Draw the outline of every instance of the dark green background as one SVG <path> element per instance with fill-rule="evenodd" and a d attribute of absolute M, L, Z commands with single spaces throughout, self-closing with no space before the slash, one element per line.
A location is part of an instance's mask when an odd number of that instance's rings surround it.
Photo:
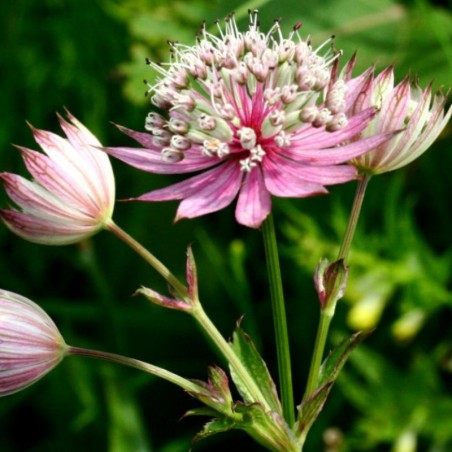
<path fill-rule="evenodd" d="M 19 155 L 11 143 L 37 148 L 24 121 L 46 130 L 59 131 L 55 112 L 68 108 L 108 145 L 131 144 L 109 122 L 141 130 L 149 108 L 142 79 L 154 79 L 143 58 L 167 59 L 167 39 L 191 43 L 202 19 L 210 23 L 235 9 L 242 27 L 246 26 L 246 8 L 260 8 L 262 29 L 267 30 L 274 18 L 283 17 L 283 27 L 287 33 L 296 22 L 303 22 L 302 34 L 318 44 L 334 33 L 337 47 L 344 49 L 344 61 L 358 50 L 358 72 L 375 63 L 378 70 L 395 62 L 398 81 L 409 71 L 418 75 L 423 87 L 432 79 L 435 87 L 452 85 L 452 19 L 450 2 L 345 0 L 224 2 L 208 0 L 167 2 L 146 0 L 12 0 L 3 2 L 0 18 L 0 100 L 0 170 L 26 174 Z M 354 329 L 347 319 L 353 304 L 377 292 L 379 298 L 368 306 L 386 305 L 380 316 L 361 319 L 377 328 L 345 370 L 308 442 L 307 451 L 322 451 L 322 432 L 329 427 L 339 427 L 345 437 L 341 450 L 401 451 L 396 444 L 402 434 L 418 436 L 418 451 L 452 451 L 452 342 L 451 325 L 452 137 L 450 124 L 429 152 L 407 168 L 372 180 L 351 259 L 351 278 L 347 300 L 340 305 L 333 325 L 332 344 Z M 105 232 L 81 245 L 55 248 L 28 244 L 1 227 L 0 232 L 0 287 L 33 298 L 51 314 L 70 344 L 121 353 L 160 365 L 187 377 L 205 378 L 207 365 L 224 363 L 206 343 L 191 319 L 177 312 L 162 310 L 130 295 L 142 284 L 164 292 L 165 286 L 156 274 L 118 240 Z M 32 388 L 0 401 L 0 441 L 2 451 L 107 450 L 115 452 L 144 451 L 175 452 L 189 450 L 190 440 L 201 427 L 203 418 L 179 419 L 198 403 L 169 384 L 127 369 L 82 358 L 69 358 Z M 276 372 L 271 319 L 260 232 L 235 225 L 232 207 L 207 217 L 173 224 L 176 204 L 117 203 L 114 219 L 183 278 L 186 245 L 192 242 L 198 263 L 201 295 L 205 308 L 225 336 L 230 336 L 237 319 L 245 313 L 243 327 L 251 333 L 275 376 Z M 335 255 L 355 189 L 351 184 L 333 188 L 329 197 L 290 201 L 274 200 L 274 211 L 280 241 L 294 363 L 295 394 L 301 398 L 316 326 L 318 307 L 310 276 L 320 257 Z M 176 179 L 146 174 L 114 161 L 118 199 L 137 195 Z M 194 450 L 260 450 L 242 433 L 220 435 L 198 444 Z M 410 311 L 422 315 L 423 323 L 403 340 L 393 335 L 394 324 Z M 9 204 L 2 190 L 0 197 L 2 207 Z"/>

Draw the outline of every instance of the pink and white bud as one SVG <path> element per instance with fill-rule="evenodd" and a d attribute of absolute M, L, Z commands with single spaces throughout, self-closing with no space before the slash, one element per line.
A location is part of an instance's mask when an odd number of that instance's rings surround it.
<path fill-rule="evenodd" d="M 448 123 L 452 114 L 452 107 L 445 111 L 447 96 L 439 92 L 433 95 L 430 85 L 423 91 L 416 82 L 412 83 L 406 77 L 402 82 L 395 86 L 393 68 L 389 67 L 376 77 L 372 73 L 368 76 L 361 95 L 357 98 L 352 108 L 353 114 L 372 106 L 377 107 L 377 113 L 374 118 L 360 135 L 360 140 L 364 137 L 395 130 L 401 130 L 393 138 L 380 145 L 370 152 L 355 158 L 350 162 L 361 171 L 373 174 L 378 174 L 392 171 L 407 165 L 424 153 L 431 145 Z M 350 81 L 353 85 L 354 80 L 363 79 L 362 75 Z"/>
<path fill-rule="evenodd" d="M 9 395 L 19 391 L 33 384 L 53 369 L 63 358 L 67 352 L 67 346 L 53 321 L 40 307 L 30 300 L 20 295 L 0 289 L 0 396 Z"/>
<path fill-rule="evenodd" d="M 26 166 L 34 180 L 30 181 L 18 175 L 6 172 L 0 174 L 7 194 L 19 209 L 0 209 L 0 216 L 8 228 L 21 237 L 31 242 L 52 245 L 61 245 L 75 243 L 92 235 L 109 223 L 113 212 L 115 193 L 115 183 L 112 168 L 107 154 L 98 149 L 101 145 L 95 136 L 75 118 L 68 113 L 69 122 L 59 116 L 61 126 L 67 137 L 63 138 L 50 132 L 32 128 L 35 139 L 45 153 L 38 152 L 27 148 L 19 147 Z"/>

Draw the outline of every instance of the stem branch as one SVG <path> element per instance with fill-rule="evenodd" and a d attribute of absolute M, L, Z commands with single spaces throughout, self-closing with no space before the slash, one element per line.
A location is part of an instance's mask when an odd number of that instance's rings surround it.
<path fill-rule="evenodd" d="M 168 268 L 151 253 L 137 241 L 125 231 L 122 229 L 111 220 L 105 227 L 106 229 L 114 234 L 133 249 L 135 251 L 161 275 L 174 289 L 183 300 L 187 295 L 187 290 L 184 284 L 183 284 L 170 272 Z"/>
<path fill-rule="evenodd" d="M 194 392 L 200 392 L 202 388 L 189 380 L 160 367 L 135 359 L 112 353 L 70 346 L 68 349 L 68 354 L 73 355 L 77 355 L 91 357 L 118 363 L 124 365 L 149 373 L 172 383 L 182 388 L 187 391 Z"/>

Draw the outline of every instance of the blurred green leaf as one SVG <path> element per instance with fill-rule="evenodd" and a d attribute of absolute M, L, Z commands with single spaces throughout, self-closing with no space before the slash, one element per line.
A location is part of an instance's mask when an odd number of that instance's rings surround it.
<path fill-rule="evenodd" d="M 103 373 L 109 417 L 109 452 L 147 452 L 152 450 L 149 443 L 150 439 L 149 433 L 145 431 L 137 403 L 136 397 L 130 392 L 130 388 L 126 386 L 119 376 L 113 369 L 105 367 Z"/>

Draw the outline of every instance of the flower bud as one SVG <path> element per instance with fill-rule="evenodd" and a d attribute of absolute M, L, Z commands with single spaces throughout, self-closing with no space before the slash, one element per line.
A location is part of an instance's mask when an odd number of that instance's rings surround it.
<path fill-rule="evenodd" d="M 343 296 L 347 282 L 348 272 L 348 267 L 344 265 L 343 259 L 331 263 L 326 259 L 322 259 L 316 269 L 314 276 L 314 282 L 316 290 L 318 294 L 322 310 L 329 308 L 335 309 L 334 308 L 338 300 Z"/>
<path fill-rule="evenodd" d="M 40 307 L 30 300 L 17 294 L 0 289 L 0 396 L 5 396 L 19 391 L 31 385 L 53 369 L 63 358 L 67 351 L 67 347 L 57 328 L 51 319 Z"/>
<path fill-rule="evenodd" d="M 98 149 L 101 145 L 97 138 L 72 116 L 68 114 L 69 122 L 59 117 L 61 126 L 67 137 L 66 139 L 47 131 L 32 128 L 35 139 L 45 152 L 43 153 L 20 147 L 25 165 L 35 180 L 30 181 L 18 175 L 10 173 L 1 173 L 0 178 L 3 182 L 6 192 L 19 209 L 0 209 L 0 216 L 8 228 L 21 237 L 31 242 L 52 245 L 59 245 L 75 243 L 92 235 L 107 225 L 111 220 L 114 205 L 115 183 L 111 165 L 107 154 Z"/>

